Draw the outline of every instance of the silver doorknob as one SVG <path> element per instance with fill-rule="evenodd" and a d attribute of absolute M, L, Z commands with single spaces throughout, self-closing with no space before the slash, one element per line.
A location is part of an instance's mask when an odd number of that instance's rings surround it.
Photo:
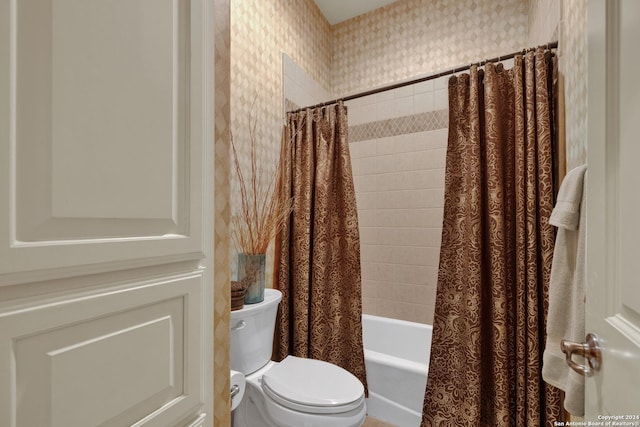
<path fill-rule="evenodd" d="M 562 352 L 565 354 L 566 363 L 576 372 L 584 376 L 592 376 L 594 371 L 596 371 L 600 368 L 602 357 L 599 338 L 595 334 L 589 333 L 586 337 L 586 343 L 578 343 L 567 341 L 563 339 L 560 344 Z M 574 353 L 586 359 L 587 365 L 578 364 L 573 359 Z"/>

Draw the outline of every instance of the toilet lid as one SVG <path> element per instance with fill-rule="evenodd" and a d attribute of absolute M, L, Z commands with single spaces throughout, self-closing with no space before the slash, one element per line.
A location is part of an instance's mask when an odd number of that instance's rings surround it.
<path fill-rule="evenodd" d="M 313 413 L 339 413 L 348 411 L 360 405 L 364 398 L 364 388 L 361 382 L 353 375 L 341 367 L 322 361 L 291 356 L 287 356 L 284 360 L 267 371 L 262 378 L 263 388 L 268 395 L 283 406 L 296 410 Z"/>

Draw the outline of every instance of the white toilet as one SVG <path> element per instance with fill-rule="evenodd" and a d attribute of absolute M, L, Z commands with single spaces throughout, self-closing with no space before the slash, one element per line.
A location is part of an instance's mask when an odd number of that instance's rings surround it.
<path fill-rule="evenodd" d="M 288 356 L 280 364 L 270 360 L 272 350 L 276 313 L 282 294 L 279 290 L 266 289 L 264 302 L 245 305 L 243 309 L 231 312 L 231 369 L 244 373 L 246 380 L 246 391 L 239 406 L 233 412 L 234 427 L 360 427 L 366 418 L 366 408 L 363 385 L 354 375 L 335 365 L 321 361 Z"/>

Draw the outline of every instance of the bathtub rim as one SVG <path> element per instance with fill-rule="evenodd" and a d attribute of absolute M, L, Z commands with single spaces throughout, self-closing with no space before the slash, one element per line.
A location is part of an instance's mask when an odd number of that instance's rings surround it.
<path fill-rule="evenodd" d="M 363 313 L 362 316 L 363 320 L 368 319 L 376 321 L 372 319 L 382 319 L 386 322 L 393 324 L 414 327 L 424 327 L 432 331 L 433 327 L 432 324 L 416 322 L 399 319 L 392 318 L 383 316 L 368 314 Z"/>
<path fill-rule="evenodd" d="M 429 363 L 421 363 L 380 352 L 364 348 L 365 362 L 369 361 L 382 364 L 388 366 L 401 370 L 406 371 L 419 375 L 428 375 Z"/>

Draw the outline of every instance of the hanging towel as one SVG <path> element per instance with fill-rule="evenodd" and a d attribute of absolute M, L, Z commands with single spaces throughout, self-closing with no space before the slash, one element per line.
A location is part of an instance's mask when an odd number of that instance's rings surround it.
<path fill-rule="evenodd" d="M 586 205 L 586 164 L 571 170 L 565 177 L 560 188 L 557 201 L 549 221 L 553 225 L 558 227 L 552 265 L 549 288 L 549 304 L 547 322 L 547 336 L 543 359 L 542 377 L 546 382 L 565 391 L 564 407 L 570 413 L 577 416 L 584 416 L 584 377 L 571 369 L 566 363 L 564 354 L 559 347 L 562 339 L 575 342 L 583 342 L 585 338 L 585 275 Z M 575 361 L 580 363 L 579 357 Z"/>

